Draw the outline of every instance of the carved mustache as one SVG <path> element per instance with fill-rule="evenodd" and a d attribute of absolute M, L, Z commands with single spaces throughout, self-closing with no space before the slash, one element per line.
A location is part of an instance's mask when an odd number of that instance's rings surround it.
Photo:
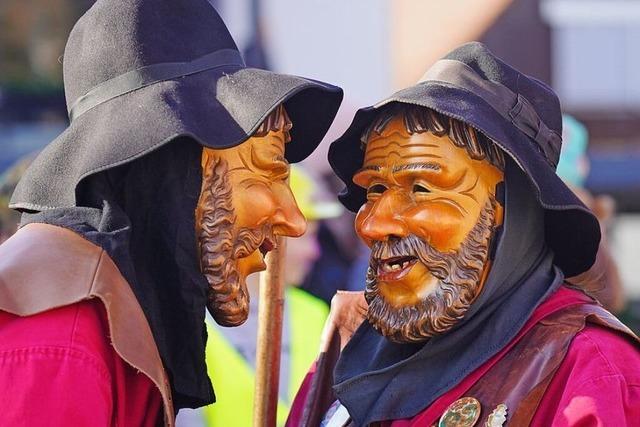
<path fill-rule="evenodd" d="M 382 259 L 405 256 L 417 256 L 407 241 L 408 237 L 399 239 L 395 238 L 385 241 L 375 241 L 372 246 L 371 251 L 371 260 L 376 262 Z"/>
<path fill-rule="evenodd" d="M 234 247 L 233 255 L 235 259 L 246 257 L 262 246 L 269 246 L 269 250 L 274 248 L 276 243 L 276 239 L 271 226 L 266 224 L 261 227 L 254 229 L 241 229 L 238 233 Z"/>
<path fill-rule="evenodd" d="M 372 244 L 370 260 L 369 264 L 373 271 L 376 271 L 378 267 L 384 260 L 397 259 L 401 260 L 406 259 L 416 258 L 422 262 L 433 275 L 441 280 L 448 276 L 447 268 L 442 268 L 458 254 L 455 252 L 441 252 L 434 248 L 425 241 L 415 235 L 410 235 L 403 238 L 392 238 L 387 241 L 376 241 Z"/>

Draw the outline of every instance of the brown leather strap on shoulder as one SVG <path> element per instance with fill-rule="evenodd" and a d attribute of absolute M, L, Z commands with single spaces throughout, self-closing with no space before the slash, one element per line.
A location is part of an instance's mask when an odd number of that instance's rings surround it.
<path fill-rule="evenodd" d="M 167 375 L 165 371 L 151 330 L 142 310 L 129 285 L 122 276 L 114 263 L 104 251 L 99 261 L 90 295 L 97 297 L 103 302 L 107 311 L 112 344 L 118 355 L 130 365 L 150 378 L 155 384 L 162 395 L 165 411 L 165 425 L 174 426 L 174 413 L 170 387 Z"/>
<path fill-rule="evenodd" d="M 336 399 L 332 389 L 333 379 L 333 372 L 340 354 L 340 337 L 337 331 L 334 331 L 325 351 L 320 354 L 316 362 L 316 370 L 306 399 L 301 420 L 298 427 L 311 427 L 320 425 L 327 411 L 331 405 Z"/>
<path fill-rule="evenodd" d="M 90 243 L 76 234 L 63 228 L 44 224 L 31 224 L 24 227 L 0 246 L 0 309 L 21 316 L 27 316 L 82 300 L 88 298 L 101 255 L 102 249 Z"/>
<path fill-rule="evenodd" d="M 585 315 L 587 322 L 593 324 L 614 330 L 623 334 L 640 346 L 640 338 L 629 328 L 611 313 L 603 307 L 598 305 L 583 305 L 576 307 L 576 310 Z"/>
<path fill-rule="evenodd" d="M 528 426 L 535 415 L 537 408 L 557 370 L 564 359 L 574 337 L 585 328 L 587 323 L 593 323 L 623 333 L 640 345 L 640 340 L 624 325 L 604 308 L 595 304 L 579 304 L 562 310 L 547 317 L 534 326 L 523 338 L 465 394 L 478 398 L 482 405 L 483 418 L 487 417 L 500 403 L 506 403 L 509 413 L 507 419 L 510 426 Z"/>
<path fill-rule="evenodd" d="M 29 316 L 51 309 L 76 303 L 85 299 L 98 298 L 103 302 L 107 312 L 112 344 L 119 356 L 130 365 L 150 378 L 160 391 L 163 400 L 165 425 L 174 427 L 174 414 L 169 383 L 150 328 L 142 310 L 130 287 L 106 252 L 70 230 L 50 225 L 33 223 L 24 227 L 0 246 L 0 310 L 20 316 Z"/>

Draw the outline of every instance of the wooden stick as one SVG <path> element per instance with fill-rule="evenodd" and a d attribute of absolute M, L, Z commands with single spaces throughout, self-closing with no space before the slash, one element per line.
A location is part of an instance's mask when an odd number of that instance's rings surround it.
<path fill-rule="evenodd" d="M 259 323 L 258 329 L 257 345 L 253 427 L 276 427 L 276 417 L 278 398 L 279 378 L 284 299 L 284 269 L 285 237 L 277 237 L 277 247 L 268 253 L 265 260 L 267 270 L 261 273 L 260 280 Z"/>

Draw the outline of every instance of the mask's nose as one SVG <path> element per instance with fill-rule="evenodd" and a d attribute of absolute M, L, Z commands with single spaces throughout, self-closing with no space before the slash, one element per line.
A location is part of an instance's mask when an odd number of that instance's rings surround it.
<path fill-rule="evenodd" d="M 390 238 L 394 237 L 401 238 L 406 237 L 409 233 L 408 228 L 401 216 L 393 209 L 398 206 L 393 201 L 396 196 L 392 190 L 387 190 L 374 204 L 371 209 L 360 223 L 358 231 L 361 237 L 367 241 L 386 241 Z"/>
<path fill-rule="evenodd" d="M 288 188 L 280 198 L 279 196 L 279 206 L 275 211 L 273 215 L 272 220 L 274 234 L 283 236 L 296 237 L 303 235 L 306 230 L 307 222 L 305 218 L 296 203 L 293 195 Z"/>

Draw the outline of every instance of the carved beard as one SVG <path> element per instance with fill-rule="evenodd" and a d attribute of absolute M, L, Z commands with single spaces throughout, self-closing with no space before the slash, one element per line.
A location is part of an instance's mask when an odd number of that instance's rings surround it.
<path fill-rule="evenodd" d="M 375 329 L 390 340 L 399 343 L 422 342 L 429 338 L 447 331 L 460 321 L 480 292 L 482 275 L 487 261 L 490 243 L 495 230 L 494 219 L 497 202 L 494 197 L 490 197 L 481 212 L 479 220 L 456 252 L 447 253 L 439 252 L 415 235 L 389 242 L 375 242 L 372 247 L 371 260 L 367 271 L 365 297 L 369 305 L 367 318 Z M 377 266 L 376 260 L 395 256 L 416 256 L 438 281 L 435 290 L 423 300 L 414 305 L 395 307 L 388 303 L 379 292 L 376 276 Z"/>
<path fill-rule="evenodd" d="M 241 278 L 237 268 L 237 260 L 253 253 L 268 236 L 275 242 L 270 226 L 265 225 L 258 229 L 241 229 L 234 235 L 235 214 L 232 204 L 232 189 L 228 179 L 227 164 L 225 160 L 217 160 L 210 170 L 205 171 L 199 203 L 203 208 L 197 236 L 200 253 L 201 269 L 209 285 L 207 308 L 216 322 L 223 326 L 237 326 L 245 322 L 248 316 L 250 296 L 244 278 Z"/>

